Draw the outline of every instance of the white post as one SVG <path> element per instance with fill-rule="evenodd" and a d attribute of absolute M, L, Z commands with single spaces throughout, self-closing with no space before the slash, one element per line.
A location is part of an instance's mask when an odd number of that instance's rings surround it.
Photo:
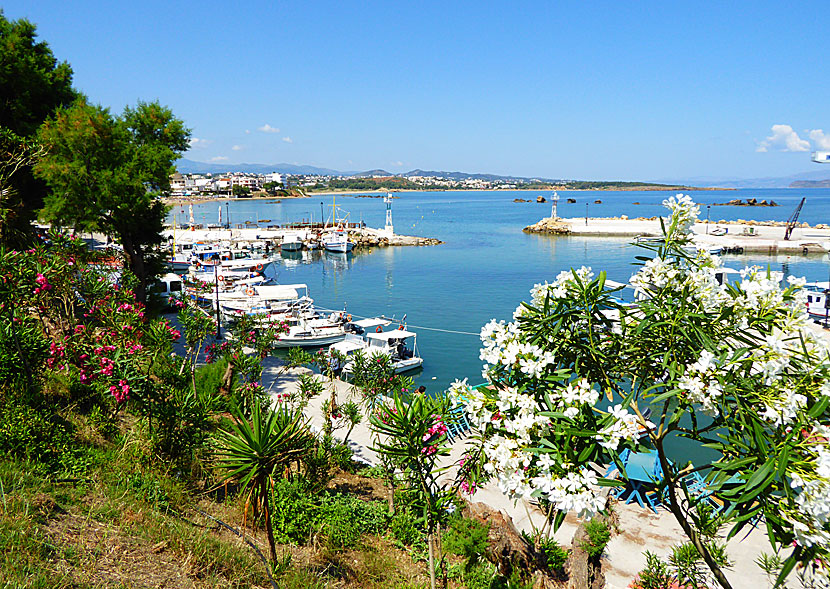
<path fill-rule="evenodd" d="M 554 191 L 554 194 L 552 198 L 552 205 L 551 218 L 555 221 L 558 217 L 557 213 L 557 209 L 559 198 L 558 193 Z"/>
<path fill-rule="evenodd" d="M 391 210 L 392 198 L 390 193 L 387 193 L 386 197 L 383 199 L 386 204 L 386 218 L 385 231 L 390 238 L 394 234 L 394 229 L 392 219 L 392 212 Z"/>

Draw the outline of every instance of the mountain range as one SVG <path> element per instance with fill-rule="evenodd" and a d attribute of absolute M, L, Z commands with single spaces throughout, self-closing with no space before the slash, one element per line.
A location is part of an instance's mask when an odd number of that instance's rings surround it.
<path fill-rule="evenodd" d="M 366 177 L 377 176 L 398 176 L 402 177 L 425 176 L 441 177 L 455 180 L 474 179 L 489 181 L 525 181 L 562 182 L 547 178 L 533 178 L 476 173 L 416 170 L 395 174 L 382 169 L 377 169 L 361 172 L 337 170 L 307 165 L 300 165 L 284 163 L 272 164 L 245 163 L 235 164 L 200 162 L 181 158 L 177 163 L 177 168 L 180 173 L 221 174 L 233 171 L 261 174 L 276 172 L 287 174 Z M 667 178 L 643 181 L 644 184 L 652 183 L 704 187 L 743 188 L 801 188 L 830 187 L 830 166 L 825 170 L 818 170 L 781 177 L 743 178 L 727 177 L 701 177 Z"/>

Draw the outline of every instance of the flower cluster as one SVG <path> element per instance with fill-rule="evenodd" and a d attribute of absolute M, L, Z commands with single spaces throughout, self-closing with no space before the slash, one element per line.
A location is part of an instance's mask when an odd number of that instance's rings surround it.
<path fill-rule="evenodd" d="M 707 350 L 702 350 L 700 356 L 697 361 L 687 367 L 684 374 L 679 378 L 678 388 L 685 393 L 685 400 L 700 405 L 703 411 L 709 415 L 716 415 L 719 411 L 719 407 L 723 394 L 722 385 L 717 378 L 718 366 L 717 359 L 713 353 Z"/>
<path fill-rule="evenodd" d="M 130 387 L 124 379 L 120 379 L 117 386 L 112 384 L 109 388 L 110 394 L 115 398 L 118 403 L 122 403 L 129 400 Z"/>
<path fill-rule="evenodd" d="M 670 210 L 671 214 L 667 224 L 667 240 L 682 239 L 689 235 L 695 222 L 697 222 L 700 209 L 694 202 L 690 195 L 685 195 L 678 193 L 677 195 L 664 200 L 662 204 Z"/>
<path fill-rule="evenodd" d="M 443 436 L 447 434 L 448 429 L 441 416 L 434 413 L 431 417 L 433 421 L 432 424 L 423 435 L 422 440 L 425 446 L 421 449 L 421 453 L 429 456 L 434 454 L 438 451 L 437 441 Z"/>
<path fill-rule="evenodd" d="M 580 283 L 584 283 L 592 280 L 594 275 L 591 268 L 583 266 L 580 269 L 563 271 L 559 273 L 553 283 L 536 284 L 530 291 L 531 297 L 531 304 L 536 307 L 543 306 L 547 298 L 556 299 L 565 299 L 580 291 Z M 522 305 L 516 310 L 516 315 L 521 315 Z"/>
<path fill-rule="evenodd" d="M 650 430 L 656 426 L 648 420 L 642 421 L 638 416 L 623 408 L 621 404 L 617 404 L 609 409 L 608 414 L 613 420 L 598 432 L 597 438 L 602 446 L 610 450 L 618 450 L 621 441 L 634 442 Z"/>
<path fill-rule="evenodd" d="M 209 364 L 213 363 L 222 356 L 229 352 L 231 348 L 230 342 L 226 341 L 218 345 L 214 343 L 208 344 L 205 348 L 206 357 L 205 361 Z"/>
<path fill-rule="evenodd" d="M 43 292 L 48 291 L 52 289 L 52 285 L 48 281 L 44 274 L 38 272 L 35 279 L 37 286 L 34 290 L 32 294 L 37 295 Z"/>

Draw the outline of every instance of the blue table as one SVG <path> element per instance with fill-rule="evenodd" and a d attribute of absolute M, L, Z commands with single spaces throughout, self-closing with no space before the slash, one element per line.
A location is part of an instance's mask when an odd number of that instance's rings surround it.
<path fill-rule="evenodd" d="M 621 455 L 630 487 L 626 487 L 619 497 L 629 503 L 636 500 L 641 507 L 648 507 L 656 513 L 656 505 L 660 503 L 658 495 L 648 489 L 662 482 L 663 472 L 659 460 L 658 453 L 654 450 L 648 450 L 644 452 L 635 453 L 625 452 Z"/>

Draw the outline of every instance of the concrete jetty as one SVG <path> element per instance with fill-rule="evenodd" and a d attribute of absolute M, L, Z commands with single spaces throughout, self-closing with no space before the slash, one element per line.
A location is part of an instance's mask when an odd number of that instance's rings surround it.
<path fill-rule="evenodd" d="M 717 222 L 698 222 L 693 227 L 695 245 L 709 249 L 719 249 L 737 253 L 792 254 L 825 253 L 830 250 L 830 226 L 822 224 L 812 227 L 804 222 L 796 225 L 789 240 L 783 240 L 787 223 L 771 221 L 767 222 L 747 220 L 729 221 L 722 220 Z M 545 218 L 533 225 L 524 228 L 525 232 L 567 236 L 626 237 L 633 239 L 640 237 L 661 237 L 660 217 L 642 218 L 628 218 L 624 216 L 608 218 Z"/>
<path fill-rule="evenodd" d="M 247 245 L 252 247 L 268 245 L 277 251 L 286 234 L 303 234 L 306 241 L 325 231 L 321 229 L 298 226 L 280 227 L 260 227 L 254 226 L 241 228 L 190 228 L 165 229 L 162 236 L 166 240 L 173 240 L 177 243 L 187 242 L 220 243 L 232 243 L 238 245 Z M 356 247 L 413 246 L 437 245 L 443 243 L 437 239 L 425 237 L 400 235 L 368 227 L 349 227 L 348 231 L 349 237 Z"/>

